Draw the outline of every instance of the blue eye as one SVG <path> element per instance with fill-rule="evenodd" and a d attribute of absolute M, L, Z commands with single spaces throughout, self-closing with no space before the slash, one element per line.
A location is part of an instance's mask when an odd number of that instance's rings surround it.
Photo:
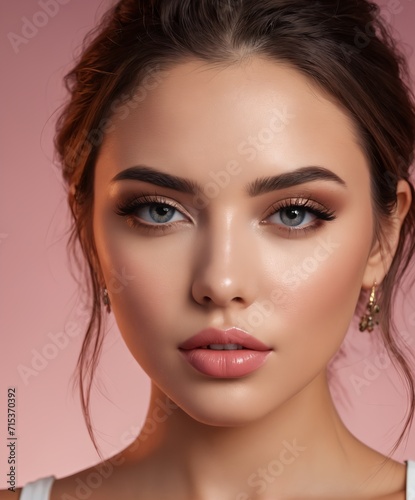
<path fill-rule="evenodd" d="M 273 205 L 271 214 L 267 219 L 275 219 L 270 221 L 270 222 L 290 231 L 297 231 L 309 229 L 316 227 L 321 224 L 321 221 L 329 221 L 335 219 L 334 213 L 325 207 L 312 201 L 309 199 L 289 199 Z"/>
<path fill-rule="evenodd" d="M 121 216 L 126 217 L 128 222 L 134 227 L 140 226 L 148 230 L 165 230 L 173 225 L 177 222 L 188 220 L 188 218 L 181 212 L 176 204 L 161 197 L 145 195 L 139 198 L 136 198 L 121 204 L 117 207 L 116 213 Z"/>
<path fill-rule="evenodd" d="M 304 223 L 308 224 L 313 221 L 316 217 L 316 215 L 312 214 L 303 207 L 298 207 L 293 206 L 278 210 L 278 217 L 283 224 L 289 227 L 297 227 Z"/>
<path fill-rule="evenodd" d="M 175 220 L 175 215 L 179 215 L 180 213 L 176 208 L 171 205 L 167 204 L 156 203 L 147 203 L 143 204 L 134 210 L 135 215 L 141 219 L 147 222 L 152 223 L 167 223 Z"/>

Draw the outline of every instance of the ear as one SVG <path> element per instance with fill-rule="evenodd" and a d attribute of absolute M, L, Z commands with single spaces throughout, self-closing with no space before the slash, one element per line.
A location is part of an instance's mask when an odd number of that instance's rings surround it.
<path fill-rule="evenodd" d="M 397 201 L 394 212 L 390 215 L 387 226 L 384 230 L 386 240 L 381 242 L 377 240 L 373 244 L 366 266 L 362 283 L 362 288 L 369 290 L 375 281 L 378 285 L 382 282 L 389 269 L 398 246 L 401 228 L 412 202 L 412 198 L 410 186 L 406 180 L 399 180 L 396 187 Z"/>

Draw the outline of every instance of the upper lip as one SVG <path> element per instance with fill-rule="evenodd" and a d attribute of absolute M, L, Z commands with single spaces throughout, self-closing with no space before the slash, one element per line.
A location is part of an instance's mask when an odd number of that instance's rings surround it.
<path fill-rule="evenodd" d="M 204 347 L 213 344 L 237 344 L 242 346 L 245 348 L 253 350 L 262 351 L 271 350 L 272 348 L 266 345 L 243 330 L 234 327 L 226 330 L 222 330 L 214 328 L 209 328 L 202 330 L 179 345 L 179 348 L 187 350 Z"/>

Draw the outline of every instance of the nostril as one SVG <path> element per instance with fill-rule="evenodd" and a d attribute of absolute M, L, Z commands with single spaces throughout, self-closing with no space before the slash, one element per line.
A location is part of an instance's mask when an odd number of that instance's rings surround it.
<path fill-rule="evenodd" d="M 213 302 L 212 298 L 208 296 L 204 296 L 203 298 L 203 302 Z M 242 298 L 238 296 L 239 297 L 235 297 L 230 301 L 235 301 L 240 303 L 244 301 L 243 300 Z"/>

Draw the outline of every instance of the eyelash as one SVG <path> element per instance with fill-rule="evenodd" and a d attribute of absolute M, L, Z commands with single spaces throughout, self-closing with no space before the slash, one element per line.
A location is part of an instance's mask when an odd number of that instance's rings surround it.
<path fill-rule="evenodd" d="M 134 197 L 128 200 L 120 202 L 116 207 L 115 213 L 120 216 L 125 217 L 130 226 L 134 228 L 140 228 L 150 233 L 156 232 L 162 234 L 184 221 L 161 224 L 150 224 L 141 222 L 133 215 L 136 210 L 145 206 L 152 205 L 163 205 L 174 209 L 184 215 L 179 205 L 172 201 L 157 195 L 144 195 L 139 197 Z M 288 226 L 284 227 L 277 225 L 281 230 L 286 232 L 291 235 L 296 234 L 304 234 L 309 231 L 315 230 L 322 226 L 324 222 L 336 219 L 334 212 L 306 197 L 300 197 L 296 198 L 290 198 L 273 204 L 266 218 L 267 218 L 285 209 L 303 209 L 317 217 L 312 223 L 298 229 Z"/>

